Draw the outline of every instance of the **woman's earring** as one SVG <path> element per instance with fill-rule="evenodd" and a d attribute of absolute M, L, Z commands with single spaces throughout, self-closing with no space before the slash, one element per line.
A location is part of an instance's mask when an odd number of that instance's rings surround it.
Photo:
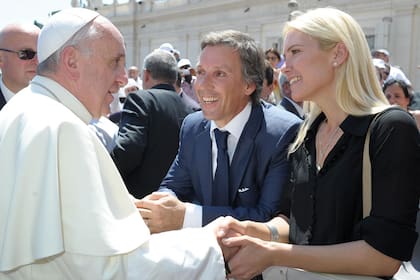
<path fill-rule="evenodd" d="M 337 67 L 338 65 L 338 64 L 335 60 L 333 63 L 333 67 Z"/>

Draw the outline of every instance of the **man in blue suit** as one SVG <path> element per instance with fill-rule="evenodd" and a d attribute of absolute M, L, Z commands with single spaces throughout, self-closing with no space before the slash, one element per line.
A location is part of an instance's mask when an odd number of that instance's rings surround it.
<path fill-rule="evenodd" d="M 297 117 L 288 112 L 260 101 L 259 97 L 264 79 L 264 56 L 253 39 L 246 34 L 236 31 L 229 30 L 207 34 L 201 44 L 201 52 L 197 68 L 197 78 L 194 89 L 200 101 L 202 111 L 191 114 L 185 118 L 180 134 L 180 145 L 178 153 L 160 187 L 160 192 L 152 193 L 136 203 L 151 232 L 158 232 L 188 227 L 198 227 L 203 226 L 220 216 L 230 215 L 241 220 L 267 221 L 278 212 L 282 189 L 289 177 L 289 165 L 287 159 L 287 149 L 296 134 L 300 121 Z M 215 139 L 215 130 L 227 131 L 227 151 L 230 163 L 228 171 L 226 189 L 222 189 L 215 183 L 219 164 L 218 144 Z"/>
<path fill-rule="evenodd" d="M 281 101 L 278 105 L 280 107 L 294 114 L 300 118 L 303 119 L 305 118 L 305 114 L 302 107 L 303 103 L 294 101 L 291 94 L 291 91 L 289 82 L 284 74 L 281 74 L 280 78 L 279 79 L 279 84 L 282 90 L 282 93 L 283 97 Z"/>

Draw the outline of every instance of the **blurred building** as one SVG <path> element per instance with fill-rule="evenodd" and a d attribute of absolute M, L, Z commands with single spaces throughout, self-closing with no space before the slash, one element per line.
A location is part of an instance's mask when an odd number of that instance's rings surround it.
<path fill-rule="evenodd" d="M 420 63 L 420 0 L 414 0 L 299 0 L 152 0 L 87 0 L 83 1 L 72 1 L 76 5 L 83 2 L 89 8 L 94 9 L 110 19 L 120 30 L 125 37 L 127 50 L 127 65 L 141 65 L 144 57 L 154 49 L 159 47 L 162 43 L 169 42 L 181 53 L 181 58 L 188 57 L 194 65 L 199 52 L 201 38 L 206 32 L 227 29 L 234 29 L 246 32 L 255 38 L 263 49 L 274 47 L 281 51 L 282 40 L 281 33 L 283 23 L 290 19 L 294 11 L 303 11 L 317 7 L 332 6 L 343 10 L 352 15 L 360 24 L 365 32 L 371 49 L 380 48 L 388 49 L 391 54 L 391 63 L 399 65 L 413 83 L 414 88 L 420 89 L 420 71 L 417 67 Z"/>

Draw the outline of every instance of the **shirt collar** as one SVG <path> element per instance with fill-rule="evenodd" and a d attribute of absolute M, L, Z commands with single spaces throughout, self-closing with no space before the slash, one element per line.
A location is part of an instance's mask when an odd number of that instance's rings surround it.
<path fill-rule="evenodd" d="M 357 116 L 349 115 L 343 122 L 340 126 L 343 131 L 352 134 L 356 136 L 362 136 L 366 135 L 369 126 L 371 121 L 374 116 L 375 115 L 371 115 Z"/>
<path fill-rule="evenodd" d="M 239 139 L 244 127 L 246 124 L 250 116 L 252 108 L 252 106 L 251 102 L 248 102 L 248 103 L 243 110 L 239 113 L 228 123 L 222 128 L 219 128 L 219 129 L 223 131 L 227 131 L 237 139 Z M 216 123 L 212 120 L 211 123 L 210 130 L 212 133 L 214 129 L 218 128 Z"/>
<path fill-rule="evenodd" d="M 3 82 L 2 77 L 0 80 L 0 87 L 4 97 L 6 101 L 6 102 L 10 101 L 10 100 L 15 94 L 15 93 L 11 91 L 11 90 L 7 88 L 5 84 Z"/>
<path fill-rule="evenodd" d="M 156 84 L 158 85 L 154 85 L 154 86 L 150 88 L 153 89 L 161 89 L 175 91 L 175 90 L 174 86 L 167 84 Z"/>
<path fill-rule="evenodd" d="M 304 118 L 305 114 L 303 108 L 300 106 L 294 101 L 292 99 L 285 96 L 282 98 L 286 98 L 294 107 L 298 113 L 300 117 Z"/>
<path fill-rule="evenodd" d="M 70 110 L 76 115 L 84 122 L 87 124 L 92 120 L 92 116 L 89 112 L 79 100 L 65 88 L 55 81 L 49 78 L 42 76 L 35 76 L 30 85 L 32 87 L 32 91 L 49 97 L 61 103 Z"/>
<path fill-rule="evenodd" d="M 345 119 L 340 125 L 340 127 L 343 131 L 344 133 L 348 133 L 357 136 L 364 136 L 366 133 L 368 129 L 370 123 L 374 115 L 370 115 L 358 116 L 348 115 Z M 325 118 L 325 117 L 324 113 L 321 113 L 315 120 L 312 124 L 308 132 L 308 133 L 312 133 L 315 135 L 317 129 L 320 124 Z"/>

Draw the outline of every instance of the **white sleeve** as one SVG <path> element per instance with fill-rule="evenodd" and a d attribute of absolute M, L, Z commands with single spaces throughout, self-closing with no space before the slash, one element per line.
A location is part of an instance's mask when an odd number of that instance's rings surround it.
<path fill-rule="evenodd" d="M 169 279 L 178 278 L 182 279 L 221 280 L 225 279 L 224 261 L 221 250 L 211 229 L 206 228 L 191 228 L 174 231 L 165 232 L 151 235 L 150 240 L 128 255 L 128 279 Z"/>
<path fill-rule="evenodd" d="M 78 279 L 83 280 L 98 279 L 139 280 L 170 279 L 225 280 L 224 261 L 221 250 L 212 231 L 208 226 L 203 228 L 192 228 L 151 235 L 150 240 L 129 253 L 112 256 L 89 256 L 67 252 L 45 259 L 39 262 L 24 266 L 5 274 L 0 271 L 0 278 L 19 280 L 34 279 L 58 279 L 69 280 Z"/>
<path fill-rule="evenodd" d="M 190 203 L 185 203 L 186 205 L 186 210 L 184 218 L 183 227 L 184 228 L 193 228 L 202 227 L 202 206 Z"/>

